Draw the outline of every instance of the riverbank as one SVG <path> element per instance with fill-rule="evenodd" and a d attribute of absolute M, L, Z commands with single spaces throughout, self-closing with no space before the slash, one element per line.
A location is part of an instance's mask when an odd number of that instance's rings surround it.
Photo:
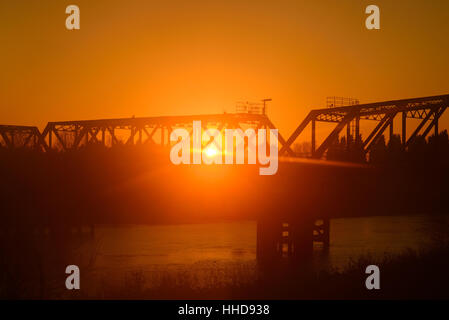
<path fill-rule="evenodd" d="M 122 286 L 110 287 L 99 297 L 92 296 L 87 298 L 122 299 L 449 299 L 449 278 L 447 272 L 449 265 L 449 246 L 444 246 L 419 253 L 411 251 L 395 256 L 388 256 L 378 261 L 365 257 L 359 259 L 342 271 L 317 271 L 310 268 L 306 265 L 299 266 L 285 266 L 275 269 L 260 271 L 257 278 L 253 281 L 247 282 L 245 271 L 237 271 L 232 279 L 227 283 L 214 282 L 208 287 L 198 288 L 194 278 L 186 277 L 183 273 L 173 274 L 161 274 L 159 285 L 145 289 L 142 285 L 145 281 L 141 274 L 137 273 L 135 279 L 130 279 Z M 367 290 L 365 286 L 366 277 L 365 270 L 367 266 L 374 263 L 380 267 L 380 290 Z"/>

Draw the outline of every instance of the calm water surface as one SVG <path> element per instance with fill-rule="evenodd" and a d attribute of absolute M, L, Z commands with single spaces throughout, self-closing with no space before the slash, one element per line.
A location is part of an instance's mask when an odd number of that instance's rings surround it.
<path fill-rule="evenodd" d="M 171 270 L 179 271 L 186 270 L 196 270 L 200 273 L 205 272 L 217 272 L 222 269 L 232 269 L 241 268 L 250 273 L 255 264 L 256 250 L 256 223 L 252 221 L 245 222 L 228 222 L 212 224 L 171 225 L 149 226 L 144 225 L 132 226 L 98 226 L 96 233 L 97 256 L 94 268 L 101 273 L 111 273 L 123 275 L 139 272 L 147 273 Z M 396 217 L 377 217 L 334 219 L 331 223 L 330 251 L 325 263 L 326 267 L 341 269 L 353 260 L 368 255 L 374 258 L 380 258 L 386 254 L 397 254 L 408 249 L 421 250 L 431 246 L 440 240 L 438 236 L 441 230 L 448 230 L 449 222 L 448 217 L 414 216 L 400 216 Z"/>

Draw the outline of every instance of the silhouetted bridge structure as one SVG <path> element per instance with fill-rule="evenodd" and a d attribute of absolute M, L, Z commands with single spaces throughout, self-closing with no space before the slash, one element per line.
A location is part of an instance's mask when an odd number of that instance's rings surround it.
<path fill-rule="evenodd" d="M 336 163 L 312 159 L 322 159 L 345 128 L 348 144 L 351 136 L 358 137 L 365 153 L 369 153 L 372 147 L 387 129 L 393 134 L 393 120 L 398 116 L 402 117 L 402 142 L 405 149 L 419 136 L 427 136 L 432 129 L 438 134 L 438 121 L 449 105 L 449 95 L 436 96 L 312 110 L 287 140 L 279 133 L 279 142 L 281 161 L 278 174 L 272 177 L 261 177 L 250 169 L 251 174 L 230 172 L 230 176 L 248 183 L 243 189 L 233 188 L 220 191 L 229 196 L 232 201 L 220 198 L 209 203 L 200 198 L 203 191 L 206 195 L 212 186 L 205 186 L 197 199 L 202 205 L 204 210 L 227 211 L 257 211 L 258 226 L 257 253 L 259 260 L 268 261 L 280 256 L 301 257 L 310 254 L 312 242 L 321 242 L 325 250 L 329 245 L 329 218 L 336 217 L 376 214 L 379 210 L 388 211 L 401 210 L 401 204 L 415 200 L 413 192 L 419 193 L 421 189 L 400 190 L 407 182 L 399 186 L 394 184 L 398 179 L 392 178 L 387 187 L 377 188 L 378 173 L 363 165 Z M 37 127 L 0 125 L 0 144 L 7 149 L 32 148 L 44 151 L 78 149 L 91 144 L 110 146 L 118 144 L 170 146 L 170 132 L 177 128 L 192 128 L 192 121 L 201 121 L 204 128 L 214 127 L 220 130 L 232 128 L 275 129 L 274 125 L 266 115 L 258 114 L 237 113 L 209 115 L 135 118 L 50 122 L 41 133 Z M 175 167 L 173 171 L 177 176 L 160 178 L 179 183 L 179 190 L 174 185 L 166 190 L 159 188 L 155 189 L 159 194 L 150 205 L 158 202 L 171 192 L 177 196 L 185 193 L 183 183 L 197 178 L 190 171 L 195 169 Z M 299 160 L 293 149 L 293 144 L 304 132 L 307 125 L 311 126 L 312 151 L 310 160 Z M 320 145 L 316 145 L 316 122 L 331 122 L 337 125 Z M 363 141 L 360 137 L 360 120 L 377 121 L 377 125 Z M 153 211 L 180 212 L 186 209 L 171 199 L 166 201 L 165 207 L 152 207 Z M 407 119 L 420 119 L 420 123 L 411 135 L 407 136 Z M 422 209 L 429 202 L 427 198 L 415 206 Z M 192 206 L 189 212 L 193 213 L 199 208 Z M 181 200 L 192 201 L 191 197 Z"/>
<path fill-rule="evenodd" d="M 183 116 L 150 117 L 73 121 L 49 122 L 42 132 L 36 127 L 5 125 L 0 125 L 0 145 L 9 148 L 33 147 L 47 151 L 53 149 L 65 150 L 76 149 L 89 144 L 94 143 L 112 146 L 119 143 L 130 144 L 153 144 L 168 145 L 170 132 L 177 128 L 191 128 L 192 122 L 200 120 L 204 128 L 213 126 L 220 130 L 231 128 L 257 128 L 274 129 L 274 125 L 266 115 L 262 114 L 238 113 L 234 114 L 222 114 Z M 296 140 L 303 134 L 306 127 L 311 125 L 311 157 L 321 159 L 329 148 L 338 138 L 341 132 L 346 128 L 347 141 L 360 139 L 360 120 L 366 120 L 378 121 L 376 126 L 361 143 L 365 153 L 368 153 L 388 127 L 391 136 L 393 132 L 393 124 L 396 116 L 402 116 L 402 142 L 405 147 L 409 146 L 418 135 L 426 137 L 433 128 L 437 134 L 439 119 L 449 105 L 449 95 L 440 95 L 428 97 L 380 102 L 332 108 L 316 109 L 311 111 L 287 140 L 279 133 L 280 156 L 297 156 L 292 148 Z M 319 146 L 316 146 L 316 122 L 336 123 L 335 127 Z M 407 119 L 421 119 L 420 123 L 411 135 L 407 138 Z"/>

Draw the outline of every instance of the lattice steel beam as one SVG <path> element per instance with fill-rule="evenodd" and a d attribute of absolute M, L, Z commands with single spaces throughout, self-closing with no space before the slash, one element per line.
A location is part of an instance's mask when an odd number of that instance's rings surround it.
<path fill-rule="evenodd" d="M 45 148 L 46 146 L 37 127 L 29 126 L 0 125 L 0 146 L 10 149 L 21 148 Z"/>
<path fill-rule="evenodd" d="M 282 156 L 287 154 L 291 155 L 292 145 L 310 123 L 312 123 L 312 145 L 314 150 L 315 142 L 315 122 L 332 122 L 338 124 L 335 128 L 315 153 L 312 149 L 312 157 L 320 159 L 330 146 L 344 126 L 354 119 L 361 120 L 375 120 L 380 122 L 364 143 L 365 152 L 369 151 L 372 140 L 376 140 L 384 131 L 388 125 L 392 125 L 394 117 L 399 113 L 403 113 L 403 135 L 404 135 L 407 118 L 421 119 L 425 122 L 432 119 L 433 128 L 438 128 L 438 119 L 444 111 L 449 105 L 449 95 L 434 96 L 419 98 L 395 100 L 389 101 L 338 107 L 312 110 L 300 124 L 281 149 L 279 154 Z M 441 113 L 434 113 L 434 109 L 439 109 Z M 413 134 L 409 142 L 413 140 L 416 135 Z M 360 128 L 356 128 L 357 133 Z"/>

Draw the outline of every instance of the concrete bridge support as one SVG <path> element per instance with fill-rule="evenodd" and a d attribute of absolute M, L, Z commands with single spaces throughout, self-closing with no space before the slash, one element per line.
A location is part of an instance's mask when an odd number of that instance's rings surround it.
<path fill-rule="evenodd" d="M 328 218 L 317 219 L 313 218 L 301 218 L 288 221 L 277 219 L 260 219 L 257 223 L 257 260 L 260 265 L 267 266 L 274 265 L 283 260 L 287 260 L 293 262 L 299 262 L 310 259 L 313 255 L 314 243 L 320 243 L 323 251 L 328 252 L 330 243 L 330 223 Z"/>

